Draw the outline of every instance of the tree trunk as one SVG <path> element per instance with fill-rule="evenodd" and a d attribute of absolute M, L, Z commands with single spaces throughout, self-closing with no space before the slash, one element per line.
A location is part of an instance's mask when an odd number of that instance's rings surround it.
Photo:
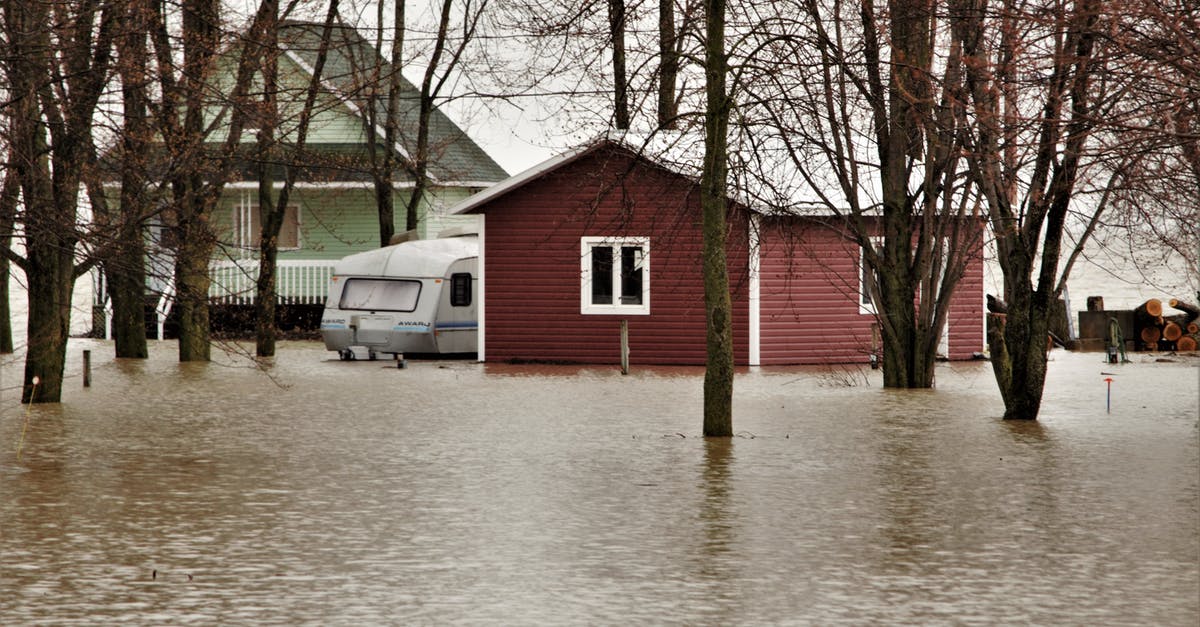
<path fill-rule="evenodd" d="M 129 2 L 124 18 L 129 29 L 117 40 L 119 58 L 118 69 L 122 81 L 123 115 L 121 182 L 119 214 L 116 220 L 116 240 L 113 253 L 105 259 L 104 268 L 108 292 L 112 302 L 112 327 L 115 357 L 144 359 L 149 356 L 145 328 L 145 297 L 146 291 L 145 246 L 141 227 L 145 217 L 150 214 L 146 192 L 146 157 L 150 131 L 147 119 L 147 77 L 148 51 L 146 40 L 152 7 L 140 0 Z"/>
<path fill-rule="evenodd" d="M 890 3 L 889 27 L 892 33 L 893 61 L 888 74 L 886 128 L 878 130 L 883 213 L 883 250 L 876 268 L 880 291 L 879 315 L 883 340 L 883 364 L 884 386 L 891 388 L 932 388 L 936 351 L 937 335 L 921 327 L 915 305 L 922 277 L 914 271 L 917 261 L 914 249 L 919 220 L 915 210 L 916 194 L 910 191 L 912 173 L 910 162 L 922 155 L 922 123 L 930 118 L 928 98 L 930 90 L 928 72 L 932 53 L 929 32 L 932 16 L 930 3 L 894 0 Z M 937 294 L 926 294 L 926 298 L 937 298 Z M 952 286 L 945 286 L 943 290 L 952 291 Z"/>
<path fill-rule="evenodd" d="M 120 240 L 113 256 L 104 266 L 109 295 L 112 301 L 112 327 L 115 357 L 142 359 L 148 358 L 145 311 L 146 299 L 145 251 L 140 230 L 130 228 L 130 232 L 118 233 Z"/>
<path fill-rule="evenodd" d="M 414 177 L 414 186 L 407 205 L 406 216 L 406 230 L 415 230 L 419 227 L 420 208 L 430 183 L 428 171 L 430 158 L 429 136 L 435 97 L 440 90 L 441 80 L 435 88 L 434 81 L 446 44 L 452 5 L 451 0 L 443 0 L 438 30 L 430 60 L 423 77 L 419 103 L 416 150 L 413 156 L 412 172 Z M 457 59 L 456 54 L 445 71 L 447 75 L 453 68 Z"/>
<path fill-rule="evenodd" d="M 259 275 L 256 281 L 256 299 L 255 303 L 256 321 L 256 356 L 261 357 L 270 357 L 275 355 L 278 332 L 276 321 L 277 303 L 276 277 L 277 245 L 265 245 L 260 248 L 260 264 Z"/>
<path fill-rule="evenodd" d="M 1169 306 L 1180 311 L 1186 312 L 1185 323 L 1189 323 L 1194 320 L 1200 317 L 1200 307 L 1177 299 L 1170 299 L 1168 302 Z"/>
<path fill-rule="evenodd" d="M 372 174 L 380 237 L 380 246 L 388 246 L 395 232 L 395 207 L 393 177 L 396 166 L 396 144 L 399 140 L 399 98 L 402 77 L 401 73 L 405 35 L 405 2 L 395 2 L 393 19 L 394 25 L 391 60 L 388 77 L 387 105 L 383 122 L 373 121 L 368 130 L 370 136 L 380 125 L 384 130 L 384 150 L 377 150 L 373 141 L 368 144 L 372 167 Z M 382 43 L 382 32 L 377 40 Z M 370 113 L 376 108 L 368 107 Z M 380 24 L 382 24 L 382 12 L 380 14 Z M 378 8 L 381 12 L 383 2 Z"/>
<path fill-rule="evenodd" d="M 175 194 L 178 217 L 178 245 L 175 273 L 177 306 L 180 324 L 178 346 L 180 362 L 211 360 L 209 294 L 211 280 L 209 268 L 216 242 L 210 223 L 213 209 L 218 201 L 223 181 L 209 180 L 221 177 L 202 149 L 205 135 L 203 113 L 215 56 L 219 45 L 219 3 L 215 0 L 185 0 L 182 21 L 184 54 L 183 87 L 185 114 L 179 142 L 183 150 L 193 159 L 188 168 L 175 183 Z M 240 66 L 238 84 L 234 86 L 234 100 L 239 103 L 245 88 Z M 229 142 L 240 138 L 241 124 L 235 112 Z"/>
<path fill-rule="evenodd" d="M 659 129 L 673 129 L 677 126 L 676 121 L 677 114 L 676 87 L 679 66 L 679 55 L 676 48 L 677 42 L 674 12 L 674 0 L 659 0 L 659 56 L 660 60 L 657 116 Z"/>
<path fill-rule="evenodd" d="M 286 215 L 291 193 L 304 153 L 309 126 L 319 90 L 334 22 L 338 11 L 339 0 L 330 0 L 315 63 L 296 130 L 295 143 L 289 150 L 291 157 L 286 160 L 285 179 L 277 197 L 273 199 L 274 189 L 273 164 L 284 160 L 272 157 L 278 152 L 275 147 L 279 118 L 277 93 L 278 85 L 278 56 L 280 52 L 278 43 L 277 0 L 263 0 L 263 10 L 269 17 L 264 31 L 263 58 L 264 109 L 267 115 L 260 131 L 258 149 L 260 160 L 258 175 L 258 190 L 261 227 L 260 231 L 259 274 L 256 283 L 256 356 L 270 357 L 275 355 L 278 330 L 276 322 L 278 239 Z"/>
<path fill-rule="evenodd" d="M 390 174 L 386 176 L 381 175 L 374 177 L 374 187 L 379 229 L 380 246 L 387 246 L 395 233 L 395 216 L 392 180 Z"/>
<path fill-rule="evenodd" d="M 629 129 L 630 120 L 627 91 L 627 79 L 625 49 L 625 7 L 624 0 L 609 0 L 608 5 L 610 33 L 610 38 L 613 51 L 614 109 L 614 124 L 616 129 L 625 130 Z"/>
<path fill-rule="evenodd" d="M 8 91 L 12 124 L 9 140 L 9 165 L 17 171 L 25 210 L 23 223 L 27 250 L 23 266 L 26 275 L 29 303 L 27 351 L 22 402 L 56 402 L 60 401 L 69 329 L 77 243 L 78 197 L 87 155 L 91 154 L 92 115 L 107 73 L 108 54 L 113 20 L 108 12 L 103 15 L 97 31 L 71 28 L 82 23 L 94 24 L 95 13 L 87 11 L 51 16 L 46 3 L 9 3 L 4 5 L 4 25 L 12 58 L 8 62 Z M 51 31 L 57 31 L 62 57 L 56 57 L 51 51 Z M 63 91 L 51 91 L 57 77 L 62 79 Z"/>
<path fill-rule="evenodd" d="M 1011 256 L 1002 263 L 1007 278 L 1006 293 L 1008 311 L 1000 334 L 989 330 L 989 343 L 993 368 L 1005 406 L 1004 419 L 1036 420 L 1038 416 L 1047 372 L 1047 343 L 1050 303 L 1052 299 L 1047 289 L 1034 290 L 1030 278 L 1032 265 L 1024 259 L 1017 260 Z"/>
<path fill-rule="evenodd" d="M 276 128 L 279 122 L 279 115 L 276 91 L 278 87 L 278 0 L 262 0 L 261 9 L 267 16 L 260 41 L 246 42 L 248 46 L 257 46 L 263 91 L 261 104 L 263 116 L 257 140 L 258 208 L 260 215 L 259 252 L 259 272 L 256 281 L 255 310 L 256 357 L 274 357 L 277 336 L 276 319 L 276 265 L 278 253 L 277 243 L 286 210 L 286 192 L 277 202 L 273 197 L 274 180 L 272 169 L 278 158 L 276 147 Z"/>
<path fill-rule="evenodd" d="M 13 228 L 20 187 L 15 168 L 11 168 L 5 171 L 3 186 L 0 190 L 0 245 L 6 249 L 11 248 Z M 10 302 L 10 293 L 11 263 L 7 257 L 0 256 L 0 354 L 10 354 L 14 352 Z"/>
<path fill-rule="evenodd" d="M 727 61 L 724 48 L 725 0 L 706 0 L 706 67 L 705 156 L 701 183 L 700 198 L 703 216 L 703 268 L 707 322 L 706 341 L 707 355 L 704 385 L 704 435 L 710 437 L 732 437 L 733 356 L 731 315 L 732 311 L 726 255 L 726 232 L 728 221 L 726 202 L 728 173 L 727 154 L 727 139 L 730 104 L 726 89 Z"/>
<path fill-rule="evenodd" d="M 215 248 L 215 241 L 203 216 L 209 215 L 207 199 L 187 194 L 183 206 L 187 211 L 180 211 L 179 241 L 175 272 L 176 292 L 176 304 L 179 314 L 179 335 L 178 344 L 179 362 L 209 361 L 211 357 L 210 339 L 211 335 L 208 295 L 211 283 L 209 264 Z"/>

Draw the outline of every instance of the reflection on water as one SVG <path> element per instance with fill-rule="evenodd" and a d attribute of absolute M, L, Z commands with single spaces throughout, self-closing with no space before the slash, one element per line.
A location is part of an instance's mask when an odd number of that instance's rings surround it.
<path fill-rule="evenodd" d="M 702 372 L 693 368 L 640 370 L 625 378 L 610 368 L 490 365 L 458 361 L 411 361 L 403 371 L 390 362 L 339 362 L 315 344 L 287 344 L 274 364 L 260 371 L 233 357 L 211 364 L 176 364 L 173 344 L 156 344 L 151 361 L 112 361 L 108 344 L 80 341 L 71 349 L 93 349 L 94 387 L 82 390 L 73 371 L 62 405 L 31 408 L 20 461 L 15 448 L 27 416 L 11 383 L 19 380 L 19 363 L 0 368 L 0 612 L 0 623 L 281 624 L 437 623 L 550 624 L 678 623 L 1195 625 L 1200 614 L 1200 466 L 1196 361 L 1102 366 L 1097 355 L 1056 354 L 1041 422 L 1005 422 L 988 364 L 944 365 L 936 391 L 883 391 L 874 372 L 868 386 L 838 386 L 854 379 L 810 369 L 754 369 L 738 375 L 734 439 L 699 438 Z M 1112 413 L 1106 413 L 1102 368 L 1115 369 Z"/>

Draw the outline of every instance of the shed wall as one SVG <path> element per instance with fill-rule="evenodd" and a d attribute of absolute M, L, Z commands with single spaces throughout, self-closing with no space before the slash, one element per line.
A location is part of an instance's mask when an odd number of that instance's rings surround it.
<path fill-rule="evenodd" d="M 860 253 L 858 245 L 831 228 L 812 221 L 773 222 L 762 227 L 760 250 L 760 364 L 765 365 L 847 363 L 867 362 L 873 349 L 872 328 L 876 316 L 860 311 Z M 977 254 L 972 260 L 952 299 L 949 323 L 947 328 L 948 358 L 952 360 L 969 359 L 983 350 L 983 258 Z"/>
<path fill-rule="evenodd" d="M 703 364 L 705 360 L 705 310 L 700 257 L 701 237 L 697 187 L 688 180 L 620 153 L 606 150 L 587 155 L 482 206 L 485 213 L 486 315 L 485 353 L 488 360 L 620 363 L 619 329 L 622 318 L 629 321 L 630 362 L 642 364 Z M 650 315 L 581 315 L 581 238 L 587 236 L 650 237 Z M 735 358 L 739 364 L 748 362 L 748 321 L 745 219 L 738 219 L 729 233 Z"/>

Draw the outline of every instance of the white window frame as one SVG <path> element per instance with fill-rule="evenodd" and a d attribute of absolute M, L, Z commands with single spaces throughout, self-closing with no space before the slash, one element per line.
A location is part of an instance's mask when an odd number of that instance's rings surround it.
<path fill-rule="evenodd" d="M 231 219 L 233 223 L 234 246 L 248 254 L 256 253 L 260 248 L 254 241 L 261 233 L 253 233 L 254 222 L 259 221 L 257 197 L 243 192 L 241 202 L 232 206 Z M 289 203 L 288 209 L 295 211 L 295 246 L 278 246 L 280 252 L 300 250 L 303 248 L 303 233 L 300 207 L 298 203 Z M 285 220 L 284 227 L 288 226 Z"/>
<path fill-rule="evenodd" d="M 650 315 L 650 260 L 651 250 L 649 237 L 634 236 L 614 237 L 589 237 L 581 237 L 581 314 L 593 315 L 597 314 L 622 315 Z M 595 304 L 591 303 L 592 293 L 592 250 L 601 247 L 614 248 L 614 265 L 612 293 L 614 302 L 610 304 Z M 620 247 L 638 246 L 642 249 L 640 264 L 642 272 L 642 296 L 640 304 L 620 304 L 621 287 L 620 282 L 622 273 Z"/>
<path fill-rule="evenodd" d="M 870 297 L 864 277 L 868 268 L 865 262 L 865 249 L 859 246 L 859 258 L 857 267 L 858 285 L 857 298 L 859 313 L 865 315 L 875 315 L 877 312 L 877 306 Z M 871 237 L 870 241 L 877 251 L 883 243 L 883 237 Z"/>

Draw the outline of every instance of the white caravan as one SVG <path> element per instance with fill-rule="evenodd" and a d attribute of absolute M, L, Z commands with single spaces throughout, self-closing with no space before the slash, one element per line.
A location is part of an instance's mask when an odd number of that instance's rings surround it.
<path fill-rule="evenodd" d="M 376 358 L 378 354 L 401 355 L 405 353 L 445 354 L 477 352 L 477 288 L 479 241 L 477 233 L 435 239 L 409 241 L 345 257 L 335 265 L 320 328 L 327 349 L 338 352 L 340 359 Z"/>

